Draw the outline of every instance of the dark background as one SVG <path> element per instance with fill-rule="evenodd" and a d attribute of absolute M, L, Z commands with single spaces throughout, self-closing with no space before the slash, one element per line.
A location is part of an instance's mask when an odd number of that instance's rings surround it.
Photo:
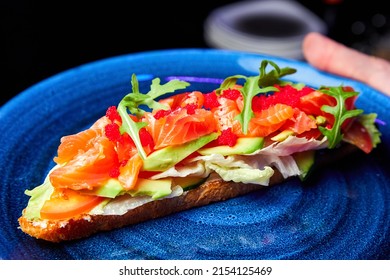
<path fill-rule="evenodd" d="M 67 69 L 89 62 L 118 55 L 151 50 L 178 48 L 207 48 L 203 35 L 203 23 L 212 10 L 221 6 L 238 1 L 181 1 L 159 1 L 155 3 L 143 0 L 137 1 L 34 1 L 2 0 L 0 4 L 0 65 L 1 105 L 25 89 L 42 80 Z M 375 46 L 388 33 L 390 22 L 386 1 L 365 1 L 358 3 L 351 1 L 301 0 L 300 2 L 319 16 L 328 24 L 329 36 L 347 45 L 367 53 L 379 54 Z M 374 21 L 375 17 L 383 20 Z"/>

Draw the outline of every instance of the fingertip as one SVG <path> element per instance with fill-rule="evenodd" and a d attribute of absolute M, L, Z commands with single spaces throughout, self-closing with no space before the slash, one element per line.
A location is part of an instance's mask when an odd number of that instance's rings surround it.
<path fill-rule="evenodd" d="M 322 35 L 320 33 L 314 32 L 310 32 L 306 34 L 303 40 L 303 48 L 306 49 L 311 48 L 311 47 L 317 40 L 321 40 Z"/>
<path fill-rule="evenodd" d="M 325 36 L 317 32 L 309 32 L 304 38 L 302 44 L 302 50 L 304 57 L 309 63 L 313 64 L 317 64 L 319 63 L 317 62 L 321 60 L 321 53 L 323 49 L 324 40 L 326 39 Z"/>

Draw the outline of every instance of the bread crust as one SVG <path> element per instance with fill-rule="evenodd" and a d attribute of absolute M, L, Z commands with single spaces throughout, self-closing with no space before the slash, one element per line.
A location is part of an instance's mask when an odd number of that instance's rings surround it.
<path fill-rule="evenodd" d="M 264 188 L 264 186 L 230 182 L 226 182 L 221 179 L 213 179 L 194 189 L 185 192 L 180 196 L 167 199 L 158 200 L 150 202 L 129 211 L 122 215 L 83 215 L 67 220 L 40 221 L 36 222 L 26 219 L 23 215 L 18 219 L 21 230 L 30 236 L 56 243 L 71 240 L 84 238 L 89 236 L 98 232 L 107 231 L 135 224 L 149 220 L 158 218 L 189 209 L 206 205 L 212 203 L 222 201 L 242 195 Z M 284 179 L 280 173 L 276 170 L 270 181 L 270 186 L 282 182 Z"/>

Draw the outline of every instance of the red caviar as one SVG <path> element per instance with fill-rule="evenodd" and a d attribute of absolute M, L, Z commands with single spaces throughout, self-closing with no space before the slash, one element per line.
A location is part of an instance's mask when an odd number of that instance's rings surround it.
<path fill-rule="evenodd" d="M 175 110 L 169 109 L 167 110 L 162 109 L 160 110 L 159 110 L 153 115 L 155 119 L 159 119 L 169 115 L 170 114 Z M 186 109 L 188 114 L 190 115 L 195 114 L 195 110 L 199 107 L 198 106 L 197 104 L 187 104 L 183 107 L 180 107 L 179 110 L 183 108 Z M 178 109 L 174 109 L 176 110 Z"/>
<path fill-rule="evenodd" d="M 120 174 L 120 165 L 119 161 L 115 163 L 113 167 L 109 170 L 109 176 L 112 178 L 117 178 Z"/>
<path fill-rule="evenodd" d="M 170 110 L 166 110 L 160 109 L 162 110 L 159 110 L 153 115 L 155 119 L 159 119 L 164 117 L 168 115 L 173 111 L 169 109 Z"/>
<path fill-rule="evenodd" d="M 254 112 L 258 112 L 278 103 L 288 105 L 294 108 L 298 107 L 300 102 L 300 98 L 315 90 L 311 88 L 306 86 L 299 90 L 289 85 L 282 86 L 278 85 L 273 85 L 280 90 L 268 95 L 258 95 L 253 98 L 252 107 Z"/>
<path fill-rule="evenodd" d="M 233 132 L 231 128 L 229 128 L 222 131 L 220 136 L 216 139 L 217 145 L 227 145 L 231 147 L 235 145 L 237 141 L 238 136 L 235 134 Z"/>
<path fill-rule="evenodd" d="M 120 116 L 117 110 L 116 106 L 110 106 L 106 111 L 106 115 L 112 122 L 117 121 L 121 122 L 122 121 Z"/>
<path fill-rule="evenodd" d="M 241 97 L 241 94 L 239 90 L 235 89 L 227 89 L 223 91 L 221 96 L 228 99 L 235 100 L 240 97 Z"/>
<path fill-rule="evenodd" d="M 220 103 L 218 102 L 218 98 L 214 90 L 213 92 L 205 94 L 204 95 L 204 103 L 203 105 L 205 109 L 209 109 L 210 110 L 219 106 L 220 106 Z"/>
<path fill-rule="evenodd" d="M 152 150 L 154 147 L 154 141 L 151 135 L 146 128 L 141 128 L 139 132 L 140 139 L 142 146 L 151 148 Z"/>
<path fill-rule="evenodd" d="M 104 129 L 105 129 L 105 134 L 108 139 L 113 142 L 120 142 L 121 140 L 121 134 L 119 130 L 119 125 L 115 123 L 110 123 L 112 124 L 107 124 Z"/>
<path fill-rule="evenodd" d="M 199 107 L 195 104 L 187 104 L 184 108 L 186 109 L 188 114 L 190 115 L 195 114 L 195 109 L 196 109 Z"/>

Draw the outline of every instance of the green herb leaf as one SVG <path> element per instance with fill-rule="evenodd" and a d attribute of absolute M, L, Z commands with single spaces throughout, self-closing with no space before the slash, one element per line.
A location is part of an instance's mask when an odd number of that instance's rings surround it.
<path fill-rule="evenodd" d="M 220 94 L 223 90 L 228 89 L 234 87 L 239 79 L 244 79 L 245 81 L 243 87 L 239 89 L 243 97 L 244 105 L 243 109 L 240 114 L 235 117 L 240 123 L 244 134 L 247 134 L 250 120 L 254 117 L 254 113 L 252 107 L 252 101 L 255 96 L 259 94 L 265 94 L 269 92 L 279 91 L 274 85 L 277 84 L 282 84 L 283 82 L 280 78 L 286 75 L 295 73 L 297 71 L 295 69 L 286 67 L 287 68 L 279 68 L 278 65 L 271 61 L 267 60 L 263 60 L 261 63 L 258 76 L 251 76 L 249 77 L 241 75 L 237 75 L 231 76 L 227 78 L 222 82 L 220 86 L 216 91 L 217 94 Z M 268 65 L 272 65 L 274 69 L 268 72 L 265 71 Z"/>
<path fill-rule="evenodd" d="M 252 101 L 255 96 L 260 93 L 265 93 L 273 91 L 277 91 L 278 89 L 272 86 L 269 86 L 264 88 L 260 88 L 258 84 L 258 77 L 248 77 L 244 85 L 241 90 L 240 90 L 244 100 L 244 105 L 243 109 L 240 113 L 236 118 L 241 124 L 243 133 L 247 135 L 250 120 L 254 117 L 254 113 L 252 107 Z"/>
<path fill-rule="evenodd" d="M 277 64 L 272 61 L 268 60 L 263 60 L 260 67 L 259 84 L 260 87 L 263 87 L 272 86 L 276 84 L 280 84 L 282 82 L 280 78 L 287 75 L 294 74 L 297 70 L 293 68 L 286 67 L 284 68 L 280 68 Z M 267 73 L 266 69 L 269 63 L 274 69 Z"/>
<path fill-rule="evenodd" d="M 184 89 L 190 85 L 188 82 L 177 80 L 171 80 L 161 86 L 159 77 L 154 79 L 153 78 L 149 93 L 144 94 L 139 91 L 139 83 L 137 79 L 135 74 L 133 74 L 131 82 L 132 84 L 132 92 L 128 94 L 122 99 L 120 103 L 127 107 L 130 112 L 140 118 L 145 112 L 144 110 L 140 108 L 141 105 L 145 105 L 151 109 L 167 109 L 166 107 L 156 101 L 157 98 L 169 93 L 172 93 L 180 89 Z"/>
<path fill-rule="evenodd" d="M 143 148 L 139 135 L 139 132 L 141 128 L 147 125 L 146 123 L 142 122 L 136 122 L 131 118 L 130 117 L 124 104 L 120 103 L 117 108 L 118 112 L 122 119 L 122 124 L 120 128 L 120 132 L 123 133 L 121 134 L 126 133 L 131 137 L 134 142 L 139 153 L 142 159 L 145 159 L 147 155 Z"/>
<path fill-rule="evenodd" d="M 335 121 L 331 129 L 323 127 L 319 127 L 322 134 L 327 137 L 328 141 L 328 148 L 332 149 L 336 147 L 342 140 L 341 126 L 346 119 L 357 116 L 363 113 L 362 109 L 347 110 L 345 104 L 346 99 L 350 97 L 358 95 L 358 92 L 344 91 L 342 86 L 337 87 L 333 87 L 320 89 L 320 91 L 335 98 L 337 103 L 333 106 L 323 105 L 321 108 L 322 111 L 329 113 L 333 115 L 335 119 Z"/>
<path fill-rule="evenodd" d="M 151 88 L 148 93 L 144 94 L 139 91 L 139 84 L 135 74 L 133 74 L 131 82 L 132 84 L 132 92 L 126 95 L 120 102 L 117 108 L 119 114 L 122 120 L 122 124 L 120 128 L 121 133 L 127 133 L 133 140 L 142 159 L 146 159 L 146 154 L 143 148 L 139 135 L 140 129 L 147 125 L 143 122 L 136 122 L 129 116 L 129 112 L 139 118 L 146 112 L 139 106 L 145 105 L 151 109 L 166 109 L 166 107 L 156 101 L 157 98 L 180 89 L 184 89 L 190 85 L 188 82 L 177 80 L 171 80 L 161 86 L 159 77 L 152 80 Z"/>

